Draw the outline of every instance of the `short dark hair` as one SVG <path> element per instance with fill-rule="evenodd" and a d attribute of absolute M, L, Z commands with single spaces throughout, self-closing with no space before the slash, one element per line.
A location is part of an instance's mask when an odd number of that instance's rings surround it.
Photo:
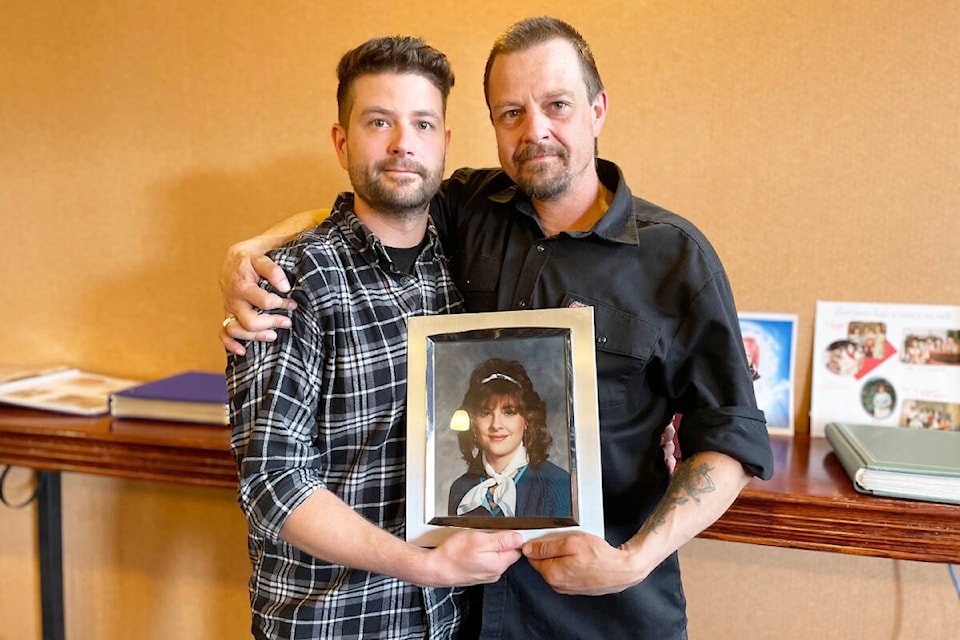
<path fill-rule="evenodd" d="M 535 390 L 532 382 L 523 366 L 517 361 L 493 358 L 480 363 L 472 372 L 468 388 L 460 407 L 470 415 L 470 431 L 459 433 L 459 444 L 462 455 L 470 470 L 477 473 L 483 473 L 481 453 L 475 439 L 475 417 L 491 397 L 511 397 L 517 404 L 517 408 L 526 425 L 522 442 L 527 450 L 530 467 L 537 469 L 550 457 L 548 451 L 553 441 L 546 422 L 546 404 Z"/>
<path fill-rule="evenodd" d="M 410 36 L 388 36 L 369 40 L 344 54 L 337 67 L 338 85 L 337 95 L 339 124 L 347 127 L 352 101 L 350 91 L 355 80 L 362 75 L 389 73 L 412 74 L 423 76 L 432 82 L 442 94 L 444 113 L 450 90 L 454 84 L 454 76 L 447 57 L 440 51 L 426 44 L 422 39 Z"/>
<path fill-rule="evenodd" d="M 555 39 L 560 39 L 569 43 L 577 53 L 580 63 L 588 97 L 591 103 L 604 88 L 592 51 L 582 35 L 573 27 L 567 23 L 555 18 L 545 16 L 524 19 L 509 27 L 495 42 L 488 56 L 484 73 L 484 94 L 488 109 L 490 105 L 489 92 L 489 79 L 494 60 L 499 55 L 520 52 Z"/>

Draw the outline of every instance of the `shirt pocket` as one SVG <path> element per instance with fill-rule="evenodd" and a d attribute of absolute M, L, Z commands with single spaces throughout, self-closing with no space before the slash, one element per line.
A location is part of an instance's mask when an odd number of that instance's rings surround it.
<path fill-rule="evenodd" d="M 497 311 L 497 289 L 501 266 L 500 261 L 493 257 L 477 253 L 466 267 L 458 284 L 468 312 Z"/>
<path fill-rule="evenodd" d="M 658 326 L 638 316 L 582 295 L 567 293 L 562 302 L 563 307 L 580 305 L 591 306 L 594 312 L 595 338 L 598 380 L 598 400 L 600 408 L 620 405 L 627 401 L 630 393 L 643 393 L 642 389 L 630 389 L 630 385 L 649 363 L 653 357 L 662 332 Z"/>

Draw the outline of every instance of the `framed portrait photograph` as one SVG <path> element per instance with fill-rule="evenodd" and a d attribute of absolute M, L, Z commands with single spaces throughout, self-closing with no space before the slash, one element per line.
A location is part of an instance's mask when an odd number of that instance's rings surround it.
<path fill-rule="evenodd" d="M 770 434 L 793 435 L 795 430 L 794 417 L 794 400 L 797 323 L 798 319 L 795 314 L 742 312 L 738 315 L 745 351 L 754 379 L 754 388 L 759 409 L 763 410 Z"/>
<path fill-rule="evenodd" d="M 459 528 L 518 530 L 527 540 L 560 532 L 583 531 L 603 536 L 603 524 L 593 311 L 588 307 L 558 309 L 411 317 L 408 329 L 408 378 L 406 539 L 422 546 L 435 546 Z"/>

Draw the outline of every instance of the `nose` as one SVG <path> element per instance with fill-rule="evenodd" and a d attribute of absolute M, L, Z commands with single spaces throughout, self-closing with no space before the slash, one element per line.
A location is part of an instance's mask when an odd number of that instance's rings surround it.
<path fill-rule="evenodd" d="M 412 146 L 412 133 L 410 127 L 402 123 L 398 123 L 393 129 L 389 142 L 389 154 L 393 156 L 404 156 L 411 155 L 413 151 Z"/>
<path fill-rule="evenodd" d="M 550 137 L 550 120 L 542 110 L 538 109 L 529 109 L 524 120 L 523 137 L 526 142 L 537 143 Z"/>

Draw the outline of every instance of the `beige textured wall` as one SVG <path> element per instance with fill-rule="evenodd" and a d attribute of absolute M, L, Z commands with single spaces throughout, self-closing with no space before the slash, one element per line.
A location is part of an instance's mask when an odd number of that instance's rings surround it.
<path fill-rule="evenodd" d="M 19 363 L 62 362 L 109 374 L 148 379 L 187 368 L 220 369 L 224 360 L 213 334 L 221 317 L 215 279 L 225 246 L 288 213 L 324 205 L 347 183 L 330 150 L 328 130 L 335 116 L 333 67 L 341 53 L 367 37 L 389 33 L 417 33 L 450 55 L 458 75 L 448 114 L 454 133 L 449 166 L 495 164 L 494 141 L 483 107 L 480 77 L 486 50 L 500 30 L 518 18 L 548 12 L 575 23 L 593 45 L 610 96 L 611 111 L 600 142 L 601 153 L 620 162 L 635 192 L 693 219 L 713 241 L 727 266 L 741 310 L 799 314 L 798 428 L 806 428 L 814 303 L 818 299 L 956 304 L 960 298 L 957 270 L 960 199 L 960 4 L 951 0 L 776 0 L 475 3 L 439 1 L 415 5 L 358 0 L 343 17 L 340 3 L 231 1 L 6 0 L 0 7 L 0 238 L 5 328 L 0 333 L 0 360 Z M 70 639 L 163 638 L 242 637 L 246 626 L 244 526 L 230 493 L 68 475 L 64 476 L 67 621 Z M 897 627 L 891 626 L 889 598 L 863 598 L 865 585 L 890 585 L 888 561 L 789 551 L 726 547 L 700 540 L 684 554 L 695 638 L 726 638 L 721 629 L 737 629 L 749 601 L 739 588 L 770 598 L 770 612 L 751 611 L 741 638 L 803 638 L 811 616 L 783 616 L 783 611 L 810 611 L 811 602 L 831 637 L 910 637 L 909 628 L 957 619 L 943 567 L 917 565 L 917 579 L 901 579 L 903 602 L 943 603 L 931 609 L 904 606 Z M 39 638 L 33 508 L 0 512 L 0 640 Z M 844 622 L 853 610 L 867 627 L 861 635 Z"/>
<path fill-rule="evenodd" d="M 946 565 L 862 557 L 698 539 L 681 549 L 681 563 L 688 606 L 690 640 L 913 640 L 917 639 L 960 640 L 960 608 Z"/>

